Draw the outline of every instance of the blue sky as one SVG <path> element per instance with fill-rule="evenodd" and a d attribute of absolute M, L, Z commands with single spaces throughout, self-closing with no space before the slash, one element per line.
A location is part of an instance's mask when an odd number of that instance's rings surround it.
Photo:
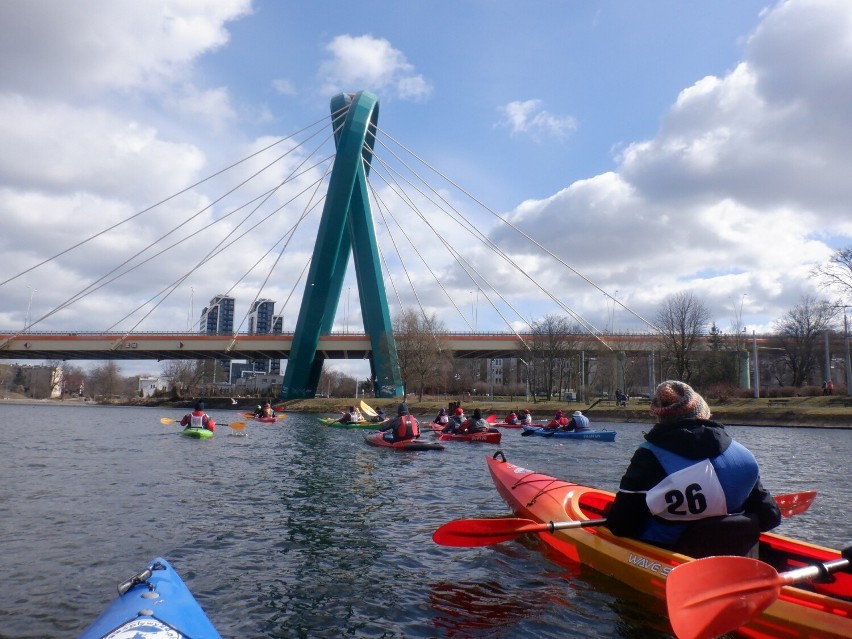
<path fill-rule="evenodd" d="M 0 4 L 0 209 L 4 220 L 2 281 L 179 190 L 268 143 L 327 116 L 330 97 L 342 91 L 369 90 L 380 98 L 380 127 L 595 283 L 593 288 L 544 257 L 541 248 L 519 245 L 515 231 L 468 207 L 471 218 L 496 244 L 513 249 L 532 277 L 597 328 L 646 330 L 645 324 L 611 302 L 613 297 L 642 317 L 650 318 L 668 294 L 689 289 L 701 296 L 724 331 L 740 312 L 748 330 L 766 330 L 805 294 L 822 294 L 808 273 L 836 248 L 851 245 L 852 147 L 852 4 L 845 0 L 564 1 L 524 3 L 503 1 L 361 2 L 274 2 L 270 0 L 90 1 L 35 0 Z M 38 318 L 154 238 L 156 229 L 195 213 L 217 195 L 211 186 L 194 188 L 162 211 L 0 286 L 0 329 L 19 330 L 28 315 Z M 36 330 L 103 330 L 185 268 L 187 252 L 159 259 L 154 267 L 44 320 Z M 270 224 L 253 245 L 223 255 L 204 273 L 196 273 L 141 325 L 142 330 L 183 329 L 209 298 L 230 286 L 280 228 Z M 456 242 L 475 263 L 495 276 L 529 320 L 559 310 L 470 238 L 458 234 Z M 434 252 L 436 267 L 467 318 L 455 317 L 434 290 L 425 297 L 426 311 L 441 313 L 450 329 L 468 330 L 477 296 L 440 248 Z M 311 245 L 307 236 L 263 295 L 284 300 Z M 476 311 L 478 329 L 508 330 L 483 299 Z M 240 300 L 249 300 L 263 278 L 259 275 L 238 288 Z M 358 322 L 358 310 L 338 313 L 338 328 Z M 200 221 L 195 252 L 211 243 Z"/>

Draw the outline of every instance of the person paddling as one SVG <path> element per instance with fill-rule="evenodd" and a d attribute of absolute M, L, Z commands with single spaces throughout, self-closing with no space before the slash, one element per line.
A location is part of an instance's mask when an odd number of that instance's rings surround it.
<path fill-rule="evenodd" d="M 184 416 L 180 423 L 185 429 L 189 428 L 193 428 L 197 429 L 204 428 L 211 431 L 215 431 L 215 421 L 207 415 L 204 411 L 205 406 L 203 401 L 198 401 L 194 406 L 193 412 Z"/>
<path fill-rule="evenodd" d="M 396 442 L 420 438 L 420 429 L 418 421 L 409 413 L 409 406 L 405 403 L 399 403 L 397 410 L 397 417 L 389 421 L 380 427 L 380 431 L 385 433 L 384 438 L 391 442 Z"/>
<path fill-rule="evenodd" d="M 451 434 L 460 432 L 462 427 L 466 420 L 462 407 L 456 407 L 447 425 L 443 428 L 442 432 Z"/>
<path fill-rule="evenodd" d="M 606 513 L 607 525 L 615 535 L 631 537 L 697 558 L 715 555 L 756 556 L 760 533 L 779 526 L 781 513 L 777 502 L 761 483 L 758 464 L 750 451 L 730 437 L 722 424 L 710 420 L 711 413 L 706 401 L 685 382 L 669 380 L 657 385 L 650 409 L 658 420 L 634 454 L 623 477 L 611 508 Z"/>
<path fill-rule="evenodd" d="M 564 429 L 568 425 L 569 421 L 564 415 L 562 410 L 557 410 L 554 417 L 548 424 L 544 426 L 544 429 L 549 430 Z"/>
<path fill-rule="evenodd" d="M 590 430 L 590 422 L 588 418 L 583 415 L 581 411 L 578 410 L 573 413 L 571 418 L 563 430 L 570 431 L 581 432 Z"/>

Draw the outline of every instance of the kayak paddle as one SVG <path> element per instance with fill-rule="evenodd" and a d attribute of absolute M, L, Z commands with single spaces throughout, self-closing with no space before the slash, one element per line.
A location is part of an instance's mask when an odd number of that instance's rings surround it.
<path fill-rule="evenodd" d="M 775 498 L 781 510 L 782 517 L 789 517 L 806 512 L 816 496 L 816 491 L 805 491 L 803 492 L 778 495 Z"/>
<path fill-rule="evenodd" d="M 850 566 L 850 559 L 839 559 L 779 573 L 771 566 L 758 560 L 745 557 L 718 556 L 699 559 L 676 566 L 666 578 L 666 597 L 670 621 L 678 639 L 710 639 L 730 632 L 745 624 L 772 604 L 778 597 L 783 586 L 809 580 Z M 844 550 L 844 555 L 852 554 L 851 547 Z"/>
<path fill-rule="evenodd" d="M 447 546 L 466 547 L 484 546 L 511 540 L 523 534 L 541 532 L 552 532 L 559 530 L 599 526 L 606 524 L 606 519 L 540 523 L 529 519 L 511 518 L 495 518 L 493 519 L 462 519 L 449 522 L 438 528 L 433 535 L 433 541 L 438 544 Z"/>
<path fill-rule="evenodd" d="M 224 425 L 236 430 L 243 430 L 246 426 L 245 422 L 240 421 Z M 160 419 L 160 423 L 166 425 L 173 424 L 179 422 L 179 420 L 165 417 Z"/>
<path fill-rule="evenodd" d="M 377 412 L 368 404 L 365 401 L 361 400 L 360 405 L 362 411 L 371 417 L 377 416 Z"/>

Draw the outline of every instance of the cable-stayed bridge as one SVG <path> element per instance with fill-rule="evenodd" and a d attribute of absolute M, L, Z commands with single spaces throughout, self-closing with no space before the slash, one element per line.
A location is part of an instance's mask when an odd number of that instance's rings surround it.
<path fill-rule="evenodd" d="M 578 271 L 538 239 L 495 212 L 378 128 L 378 100 L 371 93 L 336 95 L 331 101 L 331 117 L 257 150 L 240 161 L 128 217 L 108 225 L 48 258 L 29 256 L 30 266 L 0 282 L 0 287 L 10 287 L 45 270 L 71 287 L 85 254 L 97 253 L 105 272 L 36 318 L 30 313 L 35 289 L 31 287 L 22 330 L 0 330 L 0 359 L 286 359 L 282 398 L 313 396 L 325 359 L 368 359 L 376 389 L 384 396 L 399 395 L 402 389 L 389 297 L 397 314 L 408 308 L 424 318 L 454 319 L 462 328 L 444 331 L 443 340 L 458 357 L 524 356 L 535 319 L 553 311 L 568 317 L 576 328 L 576 347 L 653 351 L 657 344 L 655 327 Z M 617 306 L 650 330 L 647 335 L 618 336 L 598 328 L 574 311 L 565 297 L 581 286 L 590 289 L 614 310 Z M 177 315 L 175 297 L 197 287 L 211 298 L 198 323 L 185 332 L 168 330 Z M 356 288 L 356 323 L 363 323 L 363 334 L 341 332 L 340 308 L 345 296 L 345 324 L 351 319 L 350 294 Z M 285 300 L 271 324 L 262 326 L 255 311 L 272 297 Z M 79 331 L 83 319 L 103 316 L 109 325 L 101 331 Z M 477 328 L 479 316 L 505 326 L 505 333 L 483 334 Z M 242 322 L 235 317 L 234 298 L 252 300 Z M 135 234 L 124 231 L 136 218 L 149 220 Z M 62 316 L 71 313 L 76 319 L 69 330 Z M 424 173 L 442 181 L 439 187 L 423 177 Z M 477 303 L 468 314 L 466 294 Z M 229 179 L 223 186 L 211 186 L 225 175 Z M 486 234 L 489 224 L 500 230 Z"/>

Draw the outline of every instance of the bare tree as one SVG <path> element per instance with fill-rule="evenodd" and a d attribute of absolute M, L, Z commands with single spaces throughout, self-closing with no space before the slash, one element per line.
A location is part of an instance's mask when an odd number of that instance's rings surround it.
<path fill-rule="evenodd" d="M 91 370 L 88 376 L 87 388 L 89 393 L 93 398 L 99 396 L 108 399 L 117 395 L 122 391 L 124 386 L 118 365 L 113 361 L 109 361 Z"/>
<path fill-rule="evenodd" d="M 775 325 L 776 330 L 782 338 L 784 353 L 784 360 L 791 375 L 791 385 L 798 387 L 804 385 L 817 366 L 820 341 L 824 333 L 832 329 L 832 324 L 838 310 L 828 302 L 808 295 L 801 297 L 800 303 L 788 311 Z"/>
<path fill-rule="evenodd" d="M 422 402 L 425 387 L 440 378 L 445 378 L 452 365 L 452 351 L 448 349 L 445 342 L 438 334 L 445 331 L 445 327 L 435 314 L 428 316 L 414 310 L 405 310 L 394 319 L 393 327 L 401 373 L 406 394 L 415 387 Z"/>
<path fill-rule="evenodd" d="M 847 301 L 852 300 L 852 247 L 837 249 L 832 255 L 827 263 L 817 266 L 810 274 L 817 279 L 822 287 L 832 291 Z"/>
<path fill-rule="evenodd" d="M 572 326 L 567 317 L 555 315 L 548 315 L 533 323 L 530 347 L 534 363 L 534 369 L 537 383 L 542 385 L 546 398 L 550 400 L 554 392 L 559 392 L 569 371 L 570 363 L 570 358 L 573 353 L 569 337 L 578 330 Z"/>
<path fill-rule="evenodd" d="M 193 397 L 199 395 L 207 370 L 218 363 L 210 361 L 211 367 L 203 360 L 170 360 L 162 366 L 163 376 L 169 379 L 172 387 L 173 395 L 178 398 L 183 397 Z"/>
<path fill-rule="evenodd" d="M 709 310 L 691 290 L 674 294 L 665 299 L 656 316 L 656 321 L 662 335 L 664 352 L 672 359 L 672 372 L 677 379 L 689 382 L 692 372 L 690 359 L 696 344 L 705 331 L 711 316 Z"/>

